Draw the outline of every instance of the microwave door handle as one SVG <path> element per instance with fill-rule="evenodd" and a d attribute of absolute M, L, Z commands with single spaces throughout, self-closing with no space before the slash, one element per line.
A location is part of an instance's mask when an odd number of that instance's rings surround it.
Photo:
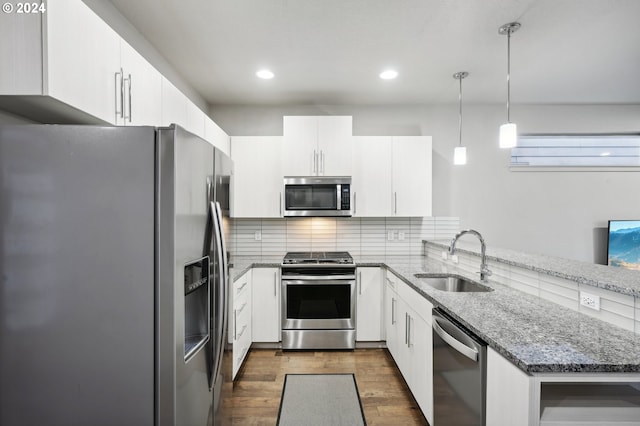
<path fill-rule="evenodd" d="M 337 185 L 336 186 L 336 210 L 341 210 L 341 193 L 342 193 L 340 184 L 339 184 Z"/>

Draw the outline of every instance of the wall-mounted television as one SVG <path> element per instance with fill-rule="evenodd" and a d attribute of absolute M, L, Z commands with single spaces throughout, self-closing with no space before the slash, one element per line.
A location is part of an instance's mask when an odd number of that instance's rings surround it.
<path fill-rule="evenodd" d="M 640 271 L 640 220 L 610 220 L 608 226 L 608 246 L 607 251 L 608 265 L 623 268 Z"/>

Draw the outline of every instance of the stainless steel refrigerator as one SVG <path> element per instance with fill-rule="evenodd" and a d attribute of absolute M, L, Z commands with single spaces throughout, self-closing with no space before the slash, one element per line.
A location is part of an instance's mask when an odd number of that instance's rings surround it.
<path fill-rule="evenodd" d="M 230 423 L 231 366 L 226 335 L 228 272 L 224 234 L 227 224 L 230 159 L 207 142 L 174 125 L 168 128 L 26 125 L 0 127 L 0 377 L 0 425 L 222 425 Z"/>

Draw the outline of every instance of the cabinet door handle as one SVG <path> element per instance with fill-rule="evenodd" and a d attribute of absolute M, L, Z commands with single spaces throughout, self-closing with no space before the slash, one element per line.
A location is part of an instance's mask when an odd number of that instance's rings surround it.
<path fill-rule="evenodd" d="M 274 272 L 274 297 L 278 296 L 277 295 L 277 272 Z"/>
<path fill-rule="evenodd" d="M 356 194 L 354 191 L 353 196 L 353 214 L 355 215 L 357 211 Z"/>
<path fill-rule="evenodd" d="M 242 336 L 247 328 L 247 325 L 245 324 L 242 329 L 238 335 L 238 338 L 242 337 Z"/>
<path fill-rule="evenodd" d="M 323 176 L 325 173 L 325 164 L 323 151 L 321 149 L 320 154 L 320 156 L 321 172 Z"/>
<path fill-rule="evenodd" d="M 394 192 L 394 214 L 397 214 L 397 192 Z"/>
<path fill-rule="evenodd" d="M 246 306 L 247 304 L 247 302 L 245 302 L 237 311 L 238 313 L 242 313 L 242 312 Z"/>
<path fill-rule="evenodd" d="M 362 282 L 361 271 L 359 271 L 358 274 L 358 283 L 359 295 L 362 295 Z"/>
<path fill-rule="evenodd" d="M 131 96 L 131 92 L 132 78 L 130 73 L 128 77 L 123 79 L 123 95 L 124 97 L 125 91 L 124 85 L 127 85 L 126 93 L 128 96 L 127 102 L 125 103 L 123 98 L 123 117 L 125 121 L 131 122 L 132 110 L 131 112 L 132 103 Z M 125 104 L 126 105 L 128 106 L 128 114 L 125 108 Z"/>
<path fill-rule="evenodd" d="M 244 287 L 247 287 L 245 286 L 249 283 L 247 282 L 246 282 L 240 286 L 237 290 L 237 294 L 241 292 Z"/>
<path fill-rule="evenodd" d="M 234 325 L 233 327 L 234 341 L 237 340 L 237 311 L 238 310 L 234 309 Z"/>
<path fill-rule="evenodd" d="M 392 298 L 391 309 L 391 325 L 395 325 L 396 321 L 395 320 L 395 298 Z"/>
<path fill-rule="evenodd" d="M 412 318 L 409 314 L 408 316 L 408 321 L 407 323 L 408 327 L 407 336 L 408 334 L 407 341 L 407 346 L 410 347 L 412 346 L 411 339 L 411 326 Z"/>
<path fill-rule="evenodd" d="M 405 313 L 405 344 L 409 345 L 408 344 L 408 313 Z"/>
<path fill-rule="evenodd" d="M 317 155 L 316 150 L 313 151 L 312 166 L 312 172 L 314 175 L 317 174 Z"/>
<path fill-rule="evenodd" d="M 116 118 L 123 118 L 123 97 L 124 93 L 123 80 L 123 70 L 121 67 L 119 71 L 115 73 L 115 110 Z"/>
<path fill-rule="evenodd" d="M 280 192 L 279 195 L 279 215 L 282 216 L 283 216 L 283 207 L 282 196 L 282 192 Z"/>

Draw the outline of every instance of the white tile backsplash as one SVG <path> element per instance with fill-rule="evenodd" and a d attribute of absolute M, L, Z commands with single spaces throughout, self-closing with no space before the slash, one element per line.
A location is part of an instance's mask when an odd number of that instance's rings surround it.
<path fill-rule="evenodd" d="M 282 256 L 289 251 L 349 251 L 353 256 L 382 255 L 421 255 L 423 251 L 422 240 L 438 238 L 451 239 L 459 228 L 459 219 L 450 217 L 399 218 L 298 218 L 276 219 L 233 219 L 231 255 L 274 256 Z M 256 231 L 260 233 L 261 239 L 255 240 Z M 394 239 L 388 239 L 390 231 Z"/>

